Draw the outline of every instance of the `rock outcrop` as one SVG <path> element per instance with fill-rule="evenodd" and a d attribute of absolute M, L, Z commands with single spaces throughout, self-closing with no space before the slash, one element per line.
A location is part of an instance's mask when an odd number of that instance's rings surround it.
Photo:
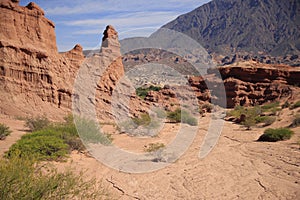
<path fill-rule="evenodd" d="M 294 87 L 300 84 L 300 70 L 287 66 L 279 66 L 273 65 L 273 66 L 255 63 L 249 63 L 239 64 L 241 65 L 222 67 L 208 70 L 208 75 L 204 77 L 191 77 L 189 80 L 190 85 L 195 89 L 199 100 L 208 102 L 213 95 L 207 90 L 206 84 L 216 85 L 217 89 L 219 84 L 224 84 L 227 98 L 227 107 L 232 108 L 237 105 L 243 105 L 247 106 L 261 104 L 281 99 L 282 98 L 293 98 Z M 223 78 L 222 82 L 216 80 L 215 75 L 217 69 Z"/>
<path fill-rule="evenodd" d="M 29 115 L 41 115 L 45 114 L 49 117 L 54 119 L 61 118 L 71 109 L 71 98 L 74 78 L 79 67 L 84 58 L 81 47 L 77 44 L 72 51 L 61 54 L 58 53 L 56 44 L 55 27 L 54 23 L 47 19 L 44 15 L 44 11 L 34 3 L 30 3 L 25 7 L 19 6 L 18 1 L 6 0 L 0 2 L 0 15 L 1 19 L 0 24 L 0 83 L 1 100 L 0 111 L 7 114 L 20 116 Z"/>
<path fill-rule="evenodd" d="M 124 71 L 117 31 L 111 26 L 107 26 L 102 39 L 102 44 L 100 52 L 93 55 L 86 60 L 82 48 L 78 43 L 72 50 L 62 53 L 58 53 L 56 44 L 55 27 L 54 23 L 47 19 L 44 15 L 44 11 L 34 3 L 29 3 L 26 7 L 19 6 L 18 1 L 6 0 L 0 2 L 0 14 L 1 18 L 0 27 L 0 98 L 1 102 L 0 109 L 1 113 L 17 116 L 26 116 L 45 115 L 49 118 L 54 119 L 61 119 L 72 110 L 72 101 L 77 94 L 74 94 L 74 84 L 80 68 L 90 61 L 96 61 L 95 66 L 100 74 L 95 74 L 98 81 L 94 88 L 85 88 L 85 83 L 81 84 L 81 89 L 88 91 L 95 88 L 95 103 L 98 119 L 105 121 L 113 119 L 115 113 L 111 110 L 113 92 L 120 80 L 124 75 Z M 134 94 L 135 90 L 125 81 L 123 81 L 120 88 L 126 89 L 122 94 L 132 99 L 128 105 L 121 102 L 120 106 L 123 108 L 118 110 L 128 109 L 137 116 L 139 111 L 145 111 L 145 105 Z M 93 99 L 87 96 L 88 101 L 91 102 Z M 129 88 L 133 93 L 127 92 Z"/>
<path fill-rule="evenodd" d="M 108 122 L 112 122 L 115 120 L 119 121 L 123 120 L 122 118 L 138 116 L 140 112 L 146 112 L 147 107 L 148 107 L 146 103 L 141 101 L 135 94 L 135 88 L 126 79 L 120 51 L 120 44 L 118 38 L 118 34 L 114 28 L 109 24 L 103 34 L 101 49 L 99 53 L 95 53 L 86 58 L 79 72 L 77 80 L 75 84 L 75 95 L 79 103 L 76 103 L 74 108 L 79 115 L 86 117 L 93 117 L 91 114 L 95 108 L 97 120 Z M 76 98 L 73 102 L 77 102 Z"/>
<path fill-rule="evenodd" d="M 44 16 L 44 12 L 39 6 L 34 3 L 30 3 L 25 7 L 19 6 L 18 1 L 6 0 L 2 0 L 0 3 L 0 7 L 1 11 L 0 15 L 1 19 L 0 23 L 1 31 L 0 38 L 1 42 L 1 46 L 7 47 L 15 47 L 20 49 L 26 51 L 26 49 L 32 52 L 39 53 L 41 57 L 45 57 L 57 53 L 56 39 L 55 32 L 55 26 L 53 22 L 49 20 Z"/>

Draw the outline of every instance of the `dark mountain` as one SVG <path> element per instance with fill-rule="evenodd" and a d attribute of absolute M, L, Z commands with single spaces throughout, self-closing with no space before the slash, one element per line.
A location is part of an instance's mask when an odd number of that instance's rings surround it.
<path fill-rule="evenodd" d="M 227 55 L 238 52 L 251 52 L 254 54 L 261 53 L 274 56 L 300 55 L 300 0 L 214 0 L 186 14 L 180 16 L 176 19 L 163 26 L 163 28 L 169 28 L 186 34 L 196 40 L 211 53 Z"/>

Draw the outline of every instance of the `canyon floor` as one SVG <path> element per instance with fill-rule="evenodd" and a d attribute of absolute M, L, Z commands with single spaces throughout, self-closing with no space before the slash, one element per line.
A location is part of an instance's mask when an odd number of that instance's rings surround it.
<path fill-rule="evenodd" d="M 290 140 L 273 143 L 256 141 L 266 128 L 254 128 L 248 131 L 242 126 L 229 122 L 225 122 L 221 135 L 217 144 L 208 156 L 203 159 L 198 158 L 199 151 L 210 121 L 210 115 L 200 118 L 199 130 L 194 142 L 182 157 L 174 163 L 160 170 L 148 173 L 138 174 L 124 173 L 110 168 L 102 164 L 92 157 L 82 153 L 72 152 L 67 162 L 55 162 L 50 164 L 61 170 L 70 168 L 77 172 L 84 171 L 86 178 L 95 178 L 103 183 L 116 199 L 297 199 L 300 195 L 300 148 L 299 144 L 300 136 L 300 127 L 292 129 L 295 133 Z M 122 134 L 118 134 L 112 125 L 106 125 L 105 130 L 112 132 L 113 144 L 129 151 L 142 152 L 145 145 L 155 142 L 161 142 L 166 144 L 174 137 L 179 124 L 166 124 L 163 130 L 156 138 L 135 138 Z M 1 115 L 0 120 L 8 125 L 13 132 L 6 140 L 0 142 L 0 154 L 7 150 L 10 146 L 26 132 L 23 121 Z M 294 111 L 285 108 L 279 116 L 281 120 L 274 123 L 271 127 L 278 127 L 287 126 L 290 122 Z"/>

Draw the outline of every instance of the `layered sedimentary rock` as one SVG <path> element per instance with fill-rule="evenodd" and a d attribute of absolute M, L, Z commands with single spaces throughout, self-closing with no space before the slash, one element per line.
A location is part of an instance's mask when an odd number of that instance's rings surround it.
<path fill-rule="evenodd" d="M 58 53 L 56 44 L 55 27 L 54 23 L 47 19 L 44 15 L 44 11 L 32 2 L 25 7 L 19 6 L 18 1 L 6 0 L 0 3 L 1 28 L 0 33 L 0 86 L 1 100 L 0 111 L 6 114 L 18 116 L 22 116 L 45 115 L 50 118 L 55 119 L 60 119 L 72 110 L 72 101 L 74 98 L 74 84 L 80 68 L 85 63 L 89 63 L 88 59 L 86 60 L 81 46 L 77 45 L 70 51 L 62 53 Z M 95 106 L 97 111 L 97 115 L 100 120 L 109 120 L 113 118 L 114 114 L 111 108 L 113 92 L 120 79 L 124 76 L 124 72 L 117 32 L 112 26 L 107 26 L 102 39 L 101 51 L 90 58 L 97 61 L 97 71 L 101 71 L 98 77 L 94 88 L 85 88 L 85 83 L 81 84 L 81 88 L 86 90 L 95 89 Z M 131 90 L 133 95 L 124 90 L 123 95 L 132 99 L 130 105 L 120 104 L 125 110 L 131 107 L 130 110 L 136 113 L 144 110 L 139 99 L 134 94 L 134 90 L 127 81 L 123 81 L 120 86 Z M 93 101 L 88 95 L 87 100 Z"/>
<path fill-rule="evenodd" d="M 255 105 L 277 100 L 284 98 L 293 98 L 293 94 L 295 93 L 296 86 L 299 85 L 300 70 L 286 66 L 276 66 L 254 63 L 246 63 L 247 66 L 240 66 L 244 64 L 232 66 L 222 67 L 208 70 L 209 75 L 202 77 L 191 77 L 189 80 L 190 85 L 195 89 L 199 100 L 204 101 L 209 101 L 212 96 L 213 96 L 206 86 L 208 84 L 215 85 L 217 89 L 219 84 L 224 84 L 226 92 L 227 102 L 227 107 L 232 108 L 237 105 Z M 221 74 L 223 80 L 222 82 L 218 81 L 214 75 L 216 72 Z"/>
<path fill-rule="evenodd" d="M 5 0 L 0 2 L 0 15 L 1 19 L 0 24 L 0 72 L 1 112 L 12 115 L 41 115 L 45 114 L 52 118 L 56 118 L 64 113 L 70 111 L 71 105 L 72 88 L 75 75 L 80 65 L 84 58 L 81 47 L 78 45 L 72 50 L 63 54 L 58 53 L 56 44 L 55 27 L 54 23 L 47 19 L 44 15 L 44 11 L 34 3 L 30 3 L 25 7 L 19 6 L 18 1 Z"/>
<path fill-rule="evenodd" d="M 138 116 L 138 113 L 146 111 L 147 105 L 146 103 L 141 101 L 135 94 L 135 89 L 127 79 L 126 79 L 120 51 L 120 45 L 117 32 L 110 24 L 104 32 L 100 52 L 90 55 L 83 63 L 80 69 L 76 80 L 74 92 L 75 97 L 74 100 L 74 109 L 77 114 L 89 118 L 97 117 L 98 120 L 107 122 L 116 120 L 119 121 L 129 116 Z M 93 114 L 95 110 L 97 114 Z"/>

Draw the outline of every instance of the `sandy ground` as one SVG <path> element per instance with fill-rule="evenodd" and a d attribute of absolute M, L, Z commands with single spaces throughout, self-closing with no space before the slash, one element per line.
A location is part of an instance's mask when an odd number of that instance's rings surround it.
<path fill-rule="evenodd" d="M 161 170 L 149 173 L 139 174 L 132 174 L 120 172 L 109 168 L 100 163 L 92 157 L 88 157 L 83 154 L 72 153 L 68 163 L 55 163 L 60 168 L 69 166 L 78 171 L 87 169 L 86 174 L 89 177 L 95 177 L 99 180 L 103 180 L 118 199 L 300 199 L 300 147 L 297 143 L 300 139 L 300 128 L 293 129 L 296 133 L 291 140 L 274 143 L 269 143 L 255 142 L 263 132 L 263 128 L 256 128 L 247 132 L 242 126 L 226 122 L 223 128 L 223 131 L 218 143 L 210 154 L 202 160 L 198 158 L 199 150 L 201 145 L 209 123 L 210 117 L 201 118 L 199 132 L 193 143 L 188 150 L 179 160 L 167 167 Z M 141 151 L 144 145 L 150 142 L 162 142 L 166 144 L 170 141 L 169 137 L 170 133 L 165 133 L 156 138 L 152 138 L 148 141 L 144 138 L 138 139 L 129 137 L 124 135 L 114 136 L 116 145 L 125 149 L 134 151 L 133 146 L 136 151 Z M 177 129 L 170 123 L 164 130 L 168 130 Z"/>
<path fill-rule="evenodd" d="M 149 173 L 135 174 L 124 173 L 105 166 L 93 158 L 81 153 L 73 152 L 67 162 L 59 163 L 52 163 L 59 169 L 71 168 L 78 172 L 85 171 L 86 178 L 94 178 L 103 181 L 104 185 L 112 192 L 116 199 L 300 199 L 300 147 L 297 143 L 300 139 L 300 127 L 293 129 L 295 134 L 291 140 L 276 143 L 260 142 L 255 142 L 263 132 L 264 128 L 255 128 L 249 131 L 245 131 L 243 127 L 226 121 L 218 143 L 210 154 L 202 160 L 198 158 L 200 148 L 210 121 L 210 117 L 205 117 L 200 119 L 200 125 L 198 133 L 193 143 L 185 154 L 178 160 L 167 167 L 160 170 Z M 172 124 L 168 124 L 164 129 L 163 133 L 157 137 L 149 139 L 143 138 L 132 138 L 125 135 L 113 135 L 115 145 L 130 151 L 142 152 L 145 145 L 154 142 L 161 142 L 166 144 L 172 140 L 169 139 L 175 136 L 174 132 L 178 129 L 177 125 Z M 14 133 L 4 141 L 0 141 L 0 155 L 24 133 L 23 122 L 5 117 L 1 116 L 0 121 L 10 126 Z M 276 127 L 287 123 L 288 117 L 292 113 L 286 112 L 281 116 L 282 120 L 277 122 L 272 126 Z M 112 129 L 112 127 L 106 126 L 107 130 Z"/>

